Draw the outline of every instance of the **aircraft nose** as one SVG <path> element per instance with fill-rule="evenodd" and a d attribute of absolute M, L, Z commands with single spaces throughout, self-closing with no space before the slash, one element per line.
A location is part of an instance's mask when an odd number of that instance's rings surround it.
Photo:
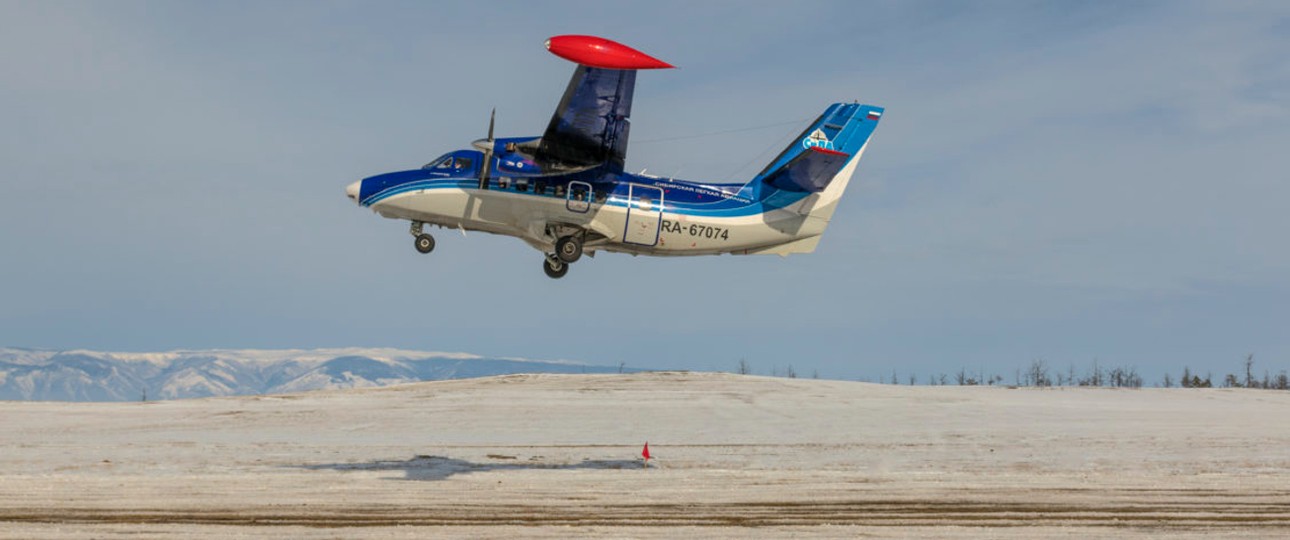
<path fill-rule="evenodd" d="M 346 189 L 346 194 L 351 200 L 357 204 L 359 201 L 359 197 L 362 181 L 363 180 L 359 180 L 348 185 Z"/>

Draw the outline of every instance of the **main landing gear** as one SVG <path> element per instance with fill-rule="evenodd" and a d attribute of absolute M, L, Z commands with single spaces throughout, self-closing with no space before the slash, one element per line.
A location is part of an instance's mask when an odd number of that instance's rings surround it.
<path fill-rule="evenodd" d="M 568 271 L 570 265 L 580 259 L 583 254 L 583 240 L 586 232 L 577 234 L 560 236 L 555 243 L 555 253 L 546 255 L 543 268 L 547 276 L 556 279 L 563 277 Z"/>
<path fill-rule="evenodd" d="M 433 251 L 435 246 L 435 241 L 432 235 L 423 232 L 423 222 L 412 221 L 410 232 L 414 237 L 414 246 L 417 251 L 423 254 L 427 254 Z"/>
<path fill-rule="evenodd" d="M 564 262 L 554 255 L 547 255 L 543 265 L 543 269 L 547 276 L 553 279 L 558 279 L 564 276 L 569 271 L 569 264 Z"/>
<path fill-rule="evenodd" d="M 583 249 L 581 237 L 571 235 L 560 237 L 556 243 L 556 255 L 561 261 L 571 264 L 579 260 L 582 255 Z"/>

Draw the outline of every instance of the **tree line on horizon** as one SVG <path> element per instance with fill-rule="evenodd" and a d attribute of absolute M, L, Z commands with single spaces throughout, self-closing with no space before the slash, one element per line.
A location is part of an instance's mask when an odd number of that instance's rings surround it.
<path fill-rule="evenodd" d="M 1014 370 L 1011 387 L 1086 387 L 1141 388 L 1146 384 L 1134 366 L 1103 366 L 1097 359 L 1085 370 L 1079 373 L 1072 362 L 1065 371 L 1052 369 L 1043 359 L 1035 359 L 1027 367 Z M 1189 366 L 1184 366 L 1178 380 L 1166 371 L 1155 386 L 1162 388 L 1238 388 L 1290 390 L 1290 376 L 1285 369 L 1274 375 L 1265 368 L 1261 378 L 1255 375 L 1253 354 L 1248 354 L 1243 363 L 1243 373 L 1228 373 L 1216 382 L 1211 371 L 1202 377 L 1198 372 L 1192 372 Z M 999 374 L 986 374 L 983 369 L 973 373 L 963 368 L 951 374 L 940 373 L 929 376 L 925 385 L 992 386 L 1005 384 L 1006 378 Z M 768 375 L 797 378 L 797 372 L 790 363 L 782 371 L 773 364 Z M 865 378 L 860 381 L 902 385 L 898 372 L 894 370 L 890 378 L 879 377 L 875 380 Z M 744 375 L 755 374 L 746 359 L 740 359 L 735 372 Z M 916 374 L 909 373 L 903 384 L 916 385 L 920 383 Z M 819 379 L 818 371 L 813 371 L 811 378 Z"/>

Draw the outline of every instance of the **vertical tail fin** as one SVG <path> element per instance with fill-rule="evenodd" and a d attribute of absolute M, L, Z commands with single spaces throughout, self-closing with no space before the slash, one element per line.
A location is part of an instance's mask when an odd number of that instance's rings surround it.
<path fill-rule="evenodd" d="M 753 180 L 768 199 L 782 198 L 800 200 L 800 204 L 793 205 L 801 213 L 828 220 L 846 187 L 865 148 L 884 111 L 884 108 L 869 105 L 837 103 L 830 106 L 763 170 Z M 800 199 L 803 192 L 812 193 L 805 199 Z"/>

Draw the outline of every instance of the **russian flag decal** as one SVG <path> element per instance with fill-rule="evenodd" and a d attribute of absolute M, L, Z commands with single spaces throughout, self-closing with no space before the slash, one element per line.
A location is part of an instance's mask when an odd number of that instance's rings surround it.
<path fill-rule="evenodd" d="M 872 120 L 878 120 L 881 116 L 881 112 L 870 110 L 867 114 L 867 119 Z"/>

